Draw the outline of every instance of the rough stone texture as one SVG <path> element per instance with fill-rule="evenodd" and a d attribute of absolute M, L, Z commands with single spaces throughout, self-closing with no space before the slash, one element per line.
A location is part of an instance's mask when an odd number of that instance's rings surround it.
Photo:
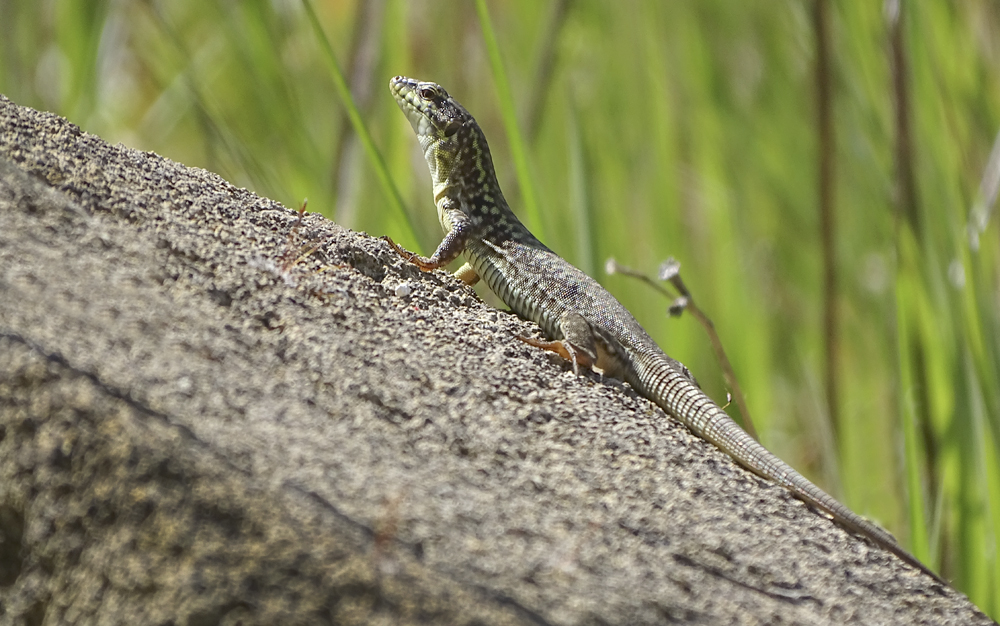
<path fill-rule="evenodd" d="M 748 473 L 620 383 L 573 375 L 565 365 L 513 338 L 534 332 L 532 325 L 483 304 L 472 292 L 443 273 L 423 274 L 400 261 L 383 242 L 341 228 L 316 214 L 305 217 L 199 170 L 151 154 L 109 145 L 57 117 L 22 108 L 0 97 L 0 624 L 178 624 L 636 624 L 674 622 L 700 624 L 992 624 L 962 596 L 835 525 L 780 489 Z"/>

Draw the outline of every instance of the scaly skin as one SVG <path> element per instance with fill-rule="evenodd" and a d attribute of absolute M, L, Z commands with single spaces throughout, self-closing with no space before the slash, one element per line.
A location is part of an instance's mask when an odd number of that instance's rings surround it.
<path fill-rule="evenodd" d="M 499 187 L 484 133 L 472 116 L 439 85 L 398 76 L 390 81 L 390 90 L 415 131 L 431 172 L 436 206 L 445 237 L 429 259 L 399 250 L 405 257 L 425 271 L 443 267 L 464 253 L 468 263 L 459 273 L 469 282 L 477 275 L 517 314 L 538 324 L 551 341 L 524 340 L 560 354 L 573 362 L 574 371 L 596 365 L 607 375 L 626 380 L 637 391 L 751 471 L 781 485 L 812 506 L 825 512 L 847 529 L 864 536 L 942 583 L 948 584 L 900 546 L 888 532 L 854 513 L 756 442 L 699 388 L 685 367 L 665 354 L 619 301 L 594 280 L 540 243 L 510 210 Z"/>

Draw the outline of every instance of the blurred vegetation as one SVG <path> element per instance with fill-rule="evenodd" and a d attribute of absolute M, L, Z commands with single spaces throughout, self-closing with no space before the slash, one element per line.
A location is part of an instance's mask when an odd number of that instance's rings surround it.
<path fill-rule="evenodd" d="M 53 111 L 104 138 L 217 172 L 231 181 L 296 208 L 300 201 L 351 228 L 387 235 L 429 254 L 440 239 L 427 172 L 410 129 L 385 88 L 391 75 L 405 74 L 441 83 L 476 116 L 487 132 L 507 198 L 548 245 L 599 279 L 628 306 L 667 351 L 691 367 L 711 395 L 724 400 L 726 391 L 703 330 L 688 317 L 666 319 L 667 301 L 637 281 L 602 273 L 608 256 L 651 273 L 669 255 L 681 261 L 683 277 L 720 333 L 765 444 L 856 510 L 879 521 L 995 618 L 1000 616 L 997 540 L 1000 535 L 1000 264 L 994 203 L 999 164 L 989 158 L 1000 124 L 1000 4 L 986 0 L 957 2 L 667 1 L 528 0 L 450 1 L 407 0 L 313 1 L 355 104 L 404 202 L 400 212 L 365 152 L 336 88 L 322 44 L 300 0 L 188 0 L 158 1 L 0 0 L 0 91 L 20 104 Z"/>

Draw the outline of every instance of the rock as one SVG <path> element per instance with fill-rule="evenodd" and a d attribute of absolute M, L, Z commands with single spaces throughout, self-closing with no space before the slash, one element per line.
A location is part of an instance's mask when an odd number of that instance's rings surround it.
<path fill-rule="evenodd" d="M 575 376 L 561 363 L 515 339 L 534 326 L 489 307 L 443 272 L 424 274 L 401 261 L 385 243 L 233 187 L 214 174 L 100 140 L 56 116 L 22 108 L 0 96 L 0 622 L 30 624 L 578 624 L 583 623 L 992 624 L 961 595 L 832 523 L 783 491 L 745 471 L 619 382 Z"/>

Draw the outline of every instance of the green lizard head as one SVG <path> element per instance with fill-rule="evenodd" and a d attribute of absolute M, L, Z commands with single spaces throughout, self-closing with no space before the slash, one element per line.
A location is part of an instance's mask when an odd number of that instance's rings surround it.
<path fill-rule="evenodd" d="M 447 143 L 467 121 L 472 119 L 468 112 L 447 93 L 441 86 L 431 82 L 424 82 L 402 76 L 396 76 L 390 82 L 390 89 L 398 105 L 413 127 L 425 152 L 431 144 Z M 437 150 L 446 146 L 440 145 L 433 145 Z"/>
<path fill-rule="evenodd" d="M 488 203 L 495 204 L 505 202 L 498 187 L 486 138 L 473 117 L 439 85 L 397 75 L 390 82 L 390 89 L 398 105 L 408 119 L 416 134 L 429 167 L 441 218 L 441 201 L 447 201 L 448 206 L 457 206 L 467 212 L 472 209 L 468 199 L 481 195 Z"/>

